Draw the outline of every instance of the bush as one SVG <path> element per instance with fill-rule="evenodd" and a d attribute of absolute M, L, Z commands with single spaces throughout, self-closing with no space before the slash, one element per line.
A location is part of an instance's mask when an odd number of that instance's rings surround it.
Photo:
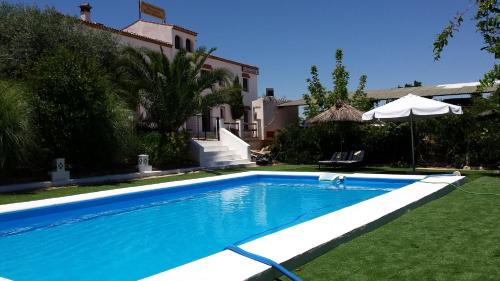
<path fill-rule="evenodd" d="M 281 131 L 275 138 L 272 145 L 273 152 L 279 161 L 290 163 L 305 163 L 312 164 L 320 160 L 328 159 L 335 151 L 341 151 L 340 137 L 344 140 L 342 147 L 343 151 L 362 149 L 366 151 L 365 162 L 369 164 L 381 164 L 397 166 L 407 165 L 411 163 L 411 145 L 410 130 L 408 122 L 401 123 L 386 123 L 382 125 L 347 123 L 337 123 L 323 124 L 309 128 L 291 127 Z M 500 158 L 500 119 L 498 114 L 484 117 L 478 114 L 495 106 L 495 102 L 491 100 L 476 99 L 472 108 L 466 108 L 463 115 L 419 120 L 415 122 L 415 134 L 416 160 L 419 165 L 428 166 L 448 166 L 461 167 L 465 165 L 493 167 L 498 167 Z"/>
<path fill-rule="evenodd" d="M 332 123 L 330 124 L 321 124 L 307 128 L 303 128 L 296 126 L 288 127 L 277 134 L 272 144 L 272 152 L 276 155 L 278 160 L 284 162 L 302 164 L 311 163 L 330 158 L 333 152 L 342 150 L 344 151 L 362 148 L 361 141 L 362 131 L 358 124 L 344 123 Z"/>
<path fill-rule="evenodd" d="M 107 32 L 91 29 L 81 24 L 77 18 L 64 15 L 52 8 L 40 10 L 39 8 L 20 4 L 16 5 L 0 1 L 0 48 L 0 75 L 13 79 L 23 79 L 29 75 L 32 68 L 38 60 L 61 46 L 73 50 L 77 50 L 86 57 L 94 57 L 104 69 L 111 70 L 114 66 L 118 57 L 118 45 L 115 39 Z"/>
<path fill-rule="evenodd" d="M 71 50 L 64 47 L 59 47 L 39 60 L 36 64 L 30 77 L 35 97 L 35 108 L 40 137 L 40 145 L 44 148 L 46 157 L 50 160 L 57 157 L 66 157 L 68 163 L 72 164 L 73 168 L 80 169 L 96 166 L 95 168 L 107 167 L 114 163 L 125 161 L 128 157 L 130 140 L 133 129 L 133 114 L 126 109 L 118 97 L 114 95 L 112 86 L 106 73 L 95 57 L 89 57 L 77 50 Z"/>
<path fill-rule="evenodd" d="M 149 132 L 139 136 L 139 153 L 149 154 L 150 159 L 150 163 L 157 168 L 176 168 L 193 164 L 190 158 L 190 135 L 185 132 L 175 132 L 163 134 L 158 132 Z"/>
<path fill-rule="evenodd" d="M 27 158 L 31 148 L 34 144 L 33 137 L 32 110 L 28 101 L 25 89 L 22 85 L 0 81 L 0 171 L 5 171 L 23 163 Z M 5 166 L 8 161 L 8 167 Z"/>

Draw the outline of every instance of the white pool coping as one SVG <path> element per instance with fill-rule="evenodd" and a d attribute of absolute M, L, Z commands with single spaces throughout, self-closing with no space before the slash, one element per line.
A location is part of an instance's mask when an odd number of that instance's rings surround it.
<path fill-rule="evenodd" d="M 420 181 L 342 209 L 299 224 L 265 236 L 239 246 L 245 250 L 269 258 L 279 263 L 298 263 L 301 258 L 307 260 L 321 252 L 329 244 L 343 238 L 347 234 L 365 227 L 415 203 L 445 190 L 450 184 L 460 182 L 465 177 L 459 176 L 435 176 L 427 178 L 417 175 L 364 174 L 357 173 L 344 175 L 359 178 L 411 179 L 420 180 L 425 178 L 425 182 Z M 266 265 L 247 258 L 228 250 L 224 250 L 209 256 L 157 274 L 143 279 L 148 281 L 159 280 L 181 281 L 186 280 L 243 280 L 265 278 L 276 274 Z M 175 187 L 254 175 L 320 176 L 321 172 L 285 172 L 251 171 L 247 172 L 217 176 L 117 189 L 63 197 L 18 203 L 4 205 L 0 205 L 0 214 L 5 213 L 103 198 L 113 196 Z"/>

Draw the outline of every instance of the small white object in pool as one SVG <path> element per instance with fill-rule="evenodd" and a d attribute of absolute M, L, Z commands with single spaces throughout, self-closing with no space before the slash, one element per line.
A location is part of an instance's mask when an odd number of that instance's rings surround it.
<path fill-rule="evenodd" d="M 333 181 L 340 177 L 338 176 L 340 175 L 333 173 L 321 173 L 319 176 L 319 180 L 322 181 Z"/>

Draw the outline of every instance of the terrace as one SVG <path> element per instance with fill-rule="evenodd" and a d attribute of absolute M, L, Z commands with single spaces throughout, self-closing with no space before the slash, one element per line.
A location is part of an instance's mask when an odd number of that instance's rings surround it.
<path fill-rule="evenodd" d="M 406 213 L 382 226 L 370 231 L 365 231 L 305 264 L 295 269 L 295 273 L 305 280 L 326 280 L 339 279 L 343 280 L 402 279 L 414 280 L 431 279 L 441 275 L 443 278 L 484 280 L 499 275 L 500 249 L 496 234 L 500 229 L 495 219 L 500 215 L 498 207 L 500 196 L 489 193 L 499 193 L 500 177 L 494 171 L 462 171 L 466 177 L 464 185 L 442 197 Z M 317 172 L 317 167 L 309 165 L 276 165 L 267 167 L 245 168 L 196 172 L 179 175 L 139 180 L 108 185 L 77 186 L 54 189 L 12 193 L 0 195 L 0 203 L 4 204 L 79 194 L 98 191 L 119 189 L 128 187 L 224 175 L 247 171 L 270 171 Z M 362 167 L 358 171 L 373 174 L 407 174 L 409 170 L 402 168 L 376 167 Z M 417 169 L 418 174 L 429 174 L 451 172 L 447 170 Z M 329 171 L 351 173 L 352 170 L 333 169 Z"/>

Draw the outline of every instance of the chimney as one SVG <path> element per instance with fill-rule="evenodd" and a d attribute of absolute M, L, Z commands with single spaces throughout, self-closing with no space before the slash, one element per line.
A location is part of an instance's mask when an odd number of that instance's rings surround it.
<path fill-rule="evenodd" d="M 274 95 L 274 88 L 266 88 L 266 96 L 270 96 L 273 97 Z"/>
<path fill-rule="evenodd" d="M 80 19 L 83 21 L 90 22 L 91 20 L 91 15 L 90 15 L 92 7 L 91 7 L 89 3 L 85 3 L 81 5 L 80 6 Z"/>

